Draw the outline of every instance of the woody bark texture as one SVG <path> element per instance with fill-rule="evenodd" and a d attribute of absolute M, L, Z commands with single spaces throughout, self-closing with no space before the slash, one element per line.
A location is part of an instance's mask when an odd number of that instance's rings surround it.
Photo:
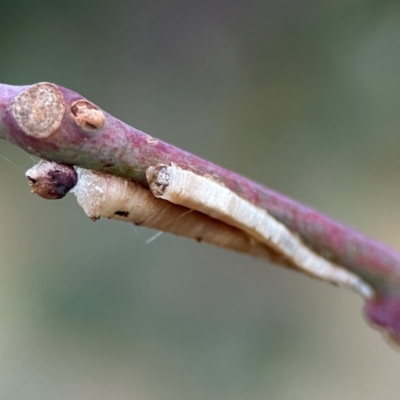
<path fill-rule="evenodd" d="M 159 165 L 173 165 L 201 176 L 205 176 L 226 187 L 245 200 L 265 210 L 294 233 L 315 253 L 359 276 L 373 288 L 375 296 L 365 302 L 365 313 L 370 322 L 384 329 L 394 340 L 400 340 L 400 253 L 316 211 L 233 172 L 220 167 L 157 139 L 132 127 L 113 117 L 79 94 L 60 86 L 48 83 L 41 83 L 31 86 L 12 86 L 0 84 L 0 137 L 16 145 L 31 154 L 47 160 L 71 166 L 77 166 L 124 177 L 147 187 L 146 169 Z"/>

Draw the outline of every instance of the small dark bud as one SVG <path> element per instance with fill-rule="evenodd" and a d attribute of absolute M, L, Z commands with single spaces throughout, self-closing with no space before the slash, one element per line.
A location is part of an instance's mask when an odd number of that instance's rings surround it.
<path fill-rule="evenodd" d="M 33 167 L 29 169 L 26 173 L 32 193 L 34 193 L 46 199 L 61 199 L 77 184 L 78 178 L 77 174 L 74 168 L 70 166 L 42 160 Z"/>

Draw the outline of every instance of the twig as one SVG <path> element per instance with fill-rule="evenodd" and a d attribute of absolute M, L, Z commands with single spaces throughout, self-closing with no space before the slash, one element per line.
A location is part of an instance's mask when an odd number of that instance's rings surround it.
<path fill-rule="evenodd" d="M 77 93 L 53 84 L 42 83 L 33 86 L 19 87 L 0 85 L 0 136 L 20 147 L 29 153 L 45 159 L 68 165 L 72 165 L 104 172 L 130 179 L 148 188 L 146 173 L 148 168 L 160 165 L 171 165 L 209 180 L 228 189 L 245 201 L 265 211 L 287 228 L 289 232 L 299 237 L 303 246 L 316 254 L 356 275 L 372 287 L 375 294 L 373 298 L 367 300 L 365 310 L 369 320 L 383 328 L 395 339 L 400 340 L 400 254 L 386 246 L 356 231 L 286 197 L 256 183 L 152 137 L 127 125 L 103 111 Z"/>

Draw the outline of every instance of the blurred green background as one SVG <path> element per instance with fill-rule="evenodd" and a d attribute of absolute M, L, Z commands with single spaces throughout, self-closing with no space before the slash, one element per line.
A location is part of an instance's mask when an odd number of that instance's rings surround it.
<path fill-rule="evenodd" d="M 77 91 L 124 121 L 155 136 L 250 177 L 322 211 L 400 249 L 400 84 L 400 1 L 365 0 L 129 1 L 0 1 L 0 82 L 11 84 L 27 84 L 50 80 Z M 30 156 L 2 141 L 0 150 L 13 164 L 0 157 L 0 399 L 28 399 L 241 400 L 400 399 L 400 358 L 361 317 L 362 300 L 350 293 L 251 258 L 165 234 L 150 244 L 145 243 L 156 232 L 111 221 L 90 222 L 72 197 L 54 203 L 31 196 L 23 172 L 34 163 Z"/>

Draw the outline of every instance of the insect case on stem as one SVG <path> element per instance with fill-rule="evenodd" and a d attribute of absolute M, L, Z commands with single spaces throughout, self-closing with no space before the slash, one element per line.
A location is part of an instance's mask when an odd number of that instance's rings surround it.
<path fill-rule="evenodd" d="M 130 182 L 121 184 L 120 190 L 131 182 L 149 195 L 165 198 L 155 208 L 160 207 L 159 211 L 148 217 L 148 223 L 157 228 L 163 224 L 167 231 L 179 231 L 178 224 L 168 223 L 168 213 L 178 212 L 180 224 L 193 218 L 201 218 L 204 224 L 200 234 L 191 232 L 189 222 L 183 235 L 212 242 L 217 240 L 208 232 L 211 222 L 218 225 L 221 232 L 230 231 L 231 238 L 226 242 L 225 234 L 218 238 L 225 246 L 259 256 L 272 257 L 275 261 L 329 281 L 350 286 L 366 298 L 366 314 L 369 320 L 382 328 L 392 337 L 400 339 L 400 254 L 386 246 L 312 209 L 241 176 L 152 137 L 118 120 L 73 91 L 50 83 L 41 83 L 31 86 L 12 86 L 0 84 L 0 137 L 41 158 L 70 167 L 79 167 L 119 176 Z M 56 188 L 51 188 L 48 180 L 41 194 L 48 197 L 56 198 L 63 195 L 75 180 L 70 168 L 68 180 L 61 181 L 58 175 Z M 125 198 L 122 209 L 112 209 L 113 217 L 123 219 L 135 217 Z M 37 191 L 38 179 L 30 174 L 32 188 Z M 159 184 L 168 175 L 171 179 L 162 191 Z M 176 207 L 182 206 L 181 215 L 171 204 Z"/>

